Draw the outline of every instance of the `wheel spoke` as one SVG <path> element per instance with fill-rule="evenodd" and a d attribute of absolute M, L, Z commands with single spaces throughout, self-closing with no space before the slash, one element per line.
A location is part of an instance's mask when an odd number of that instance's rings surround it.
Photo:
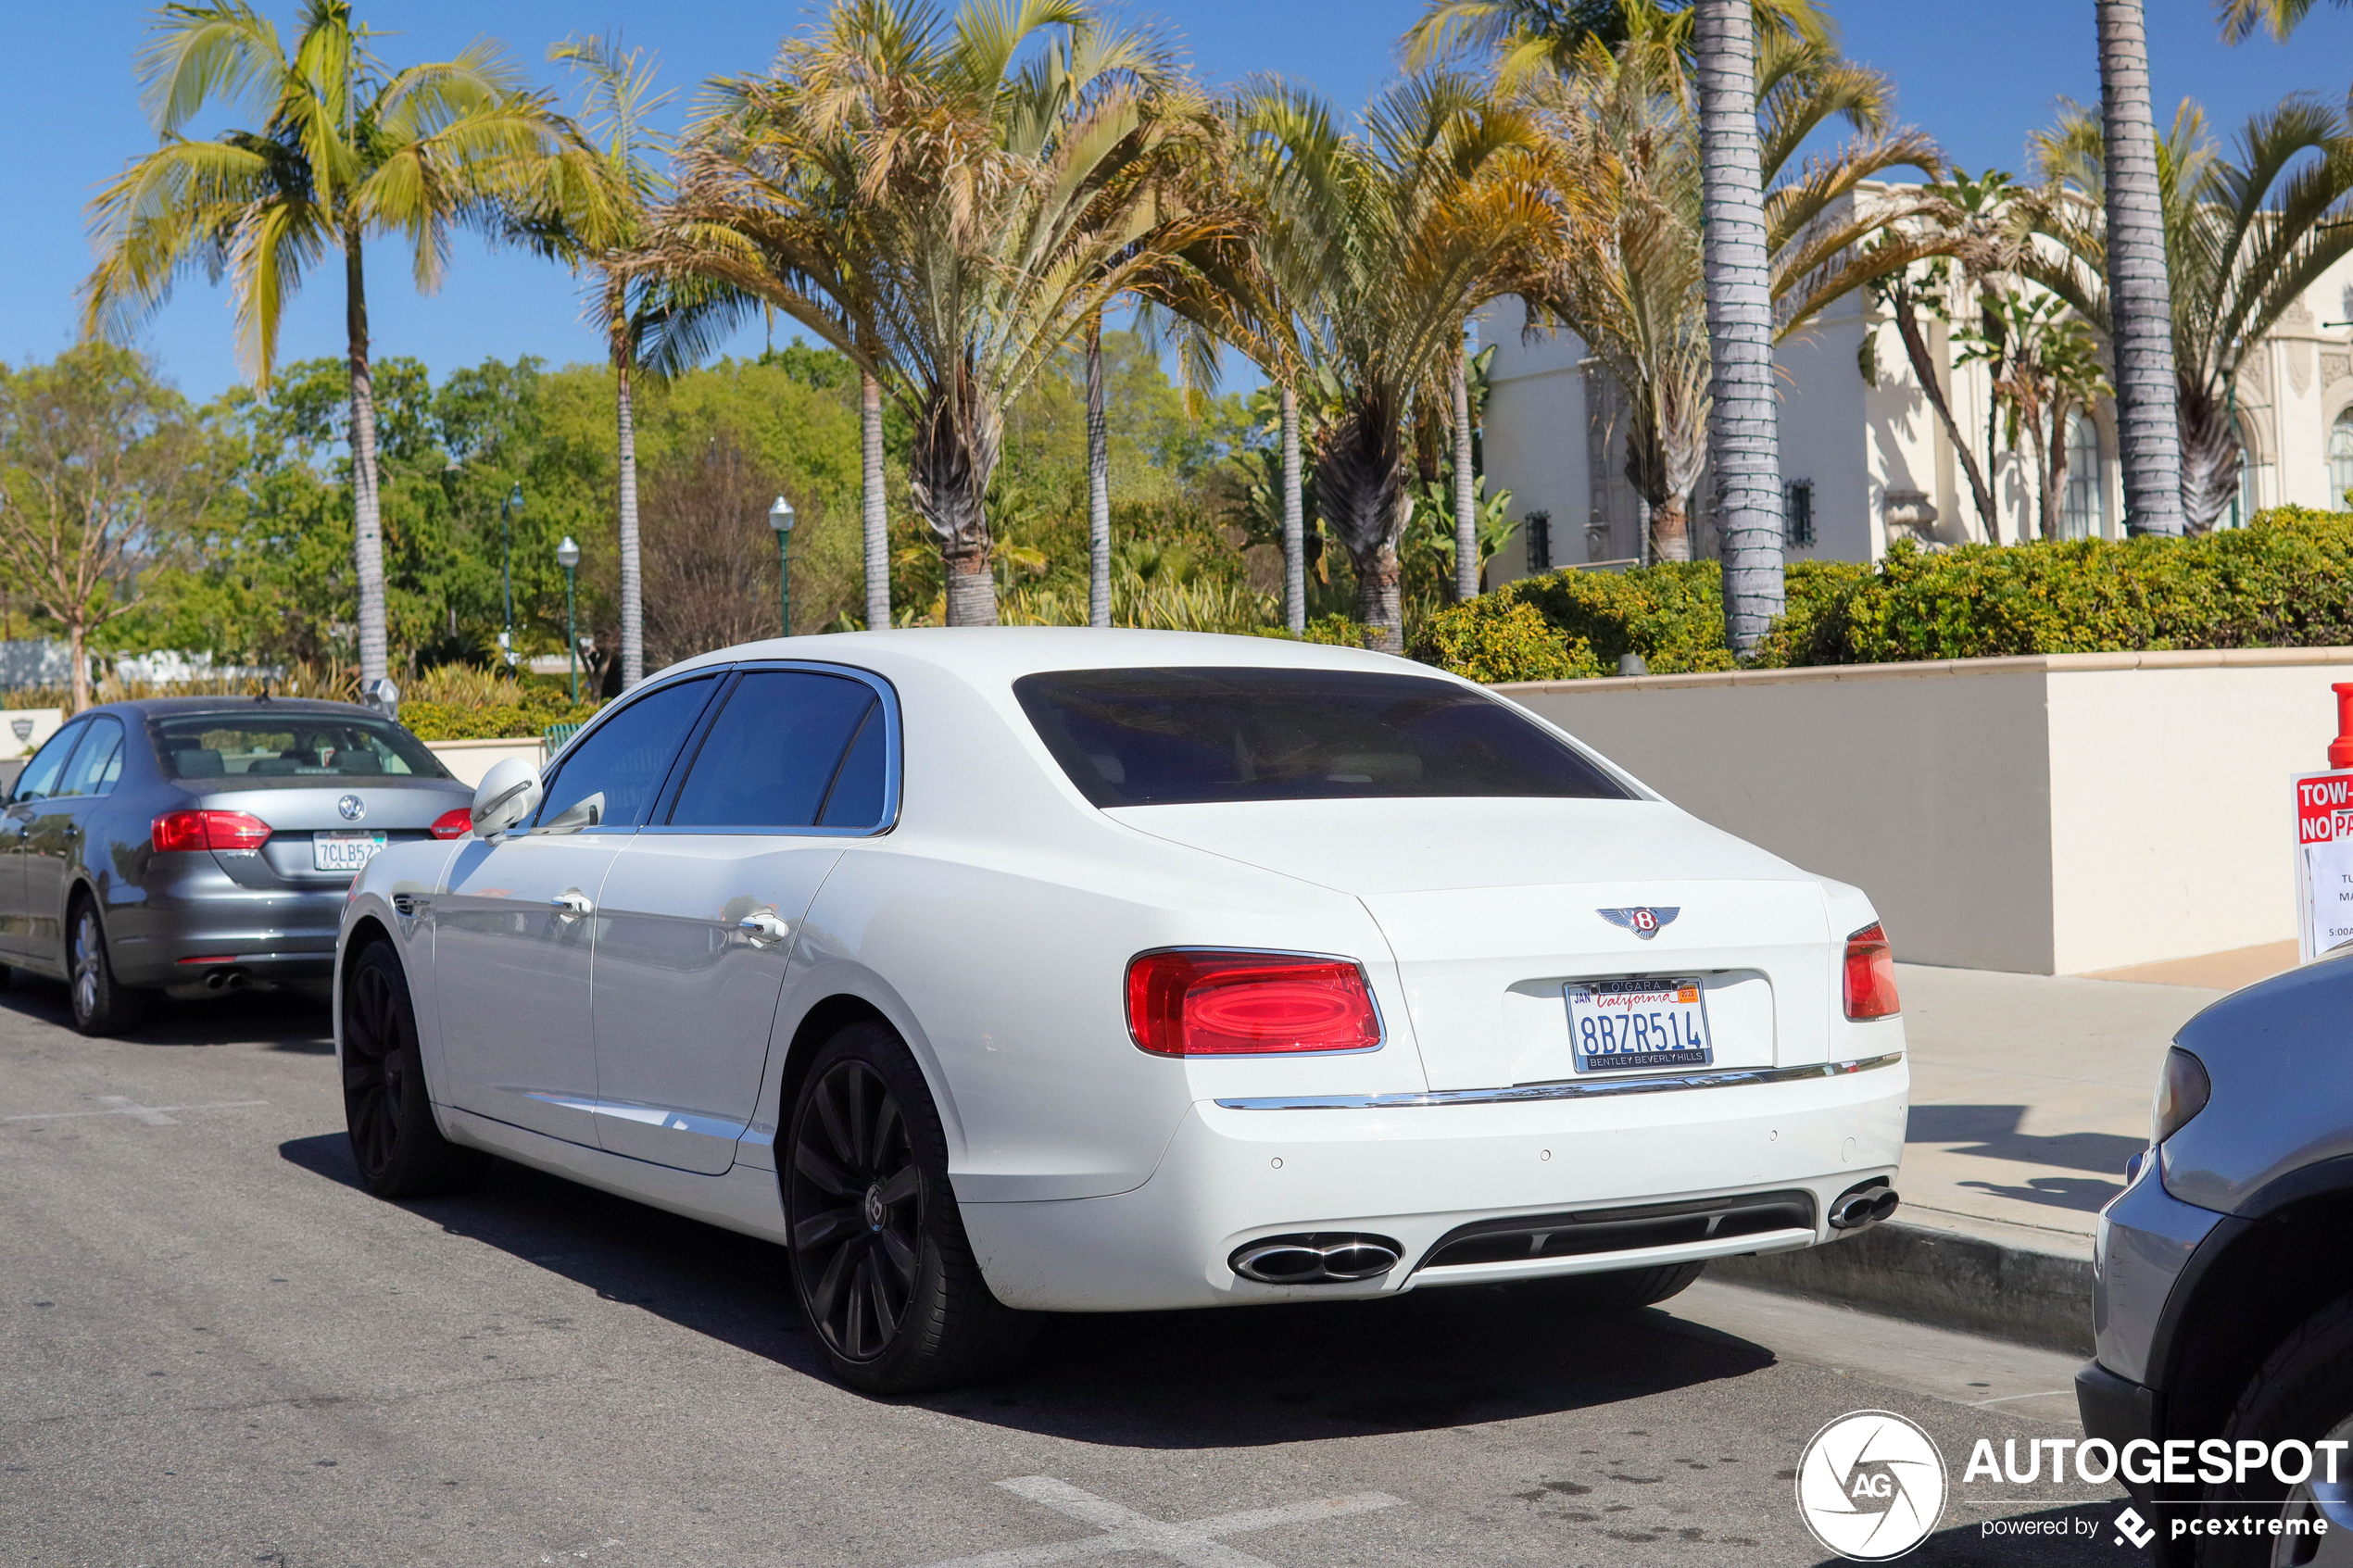
<path fill-rule="evenodd" d="M 809 1287 L 809 1299 L 812 1315 L 822 1323 L 830 1323 L 848 1272 L 855 1261 L 854 1255 L 859 1249 L 853 1245 L 845 1244 L 834 1252 L 815 1284 Z"/>
<path fill-rule="evenodd" d="M 819 1249 L 859 1228 L 861 1222 L 858 1212 L 852 1209 L 821 1210 L 795 1223 L 790 1231 L 794 1248 L 812 1251 Z"/>
<path fill-rule="evenodd" d="M 850 1166 L 862 1173 L 872 1168 L 872 1153 L 865 1141 L 868 1133 L 867 1100 L 868 1075 L 860 1065 L 852 1065 L 839 1074 L 846 1101 L 844 1120 L 852 1141 L 849 1153 Z"/>
<path fill-rule="evenodd" d="M 836 1099 L 838 1074 L 829 1074 L 826 1080 L 821 1083 L 812 1098 L 812 1105 L 837 1160 L 854 1169 L 857 1162 L 855 1141 L 845 1125 Z"/>
<path fill-rule="evenodd" d="M 895 1206 L 914 1198 L 920 1189 L 920 1173 L 911 1161 L 887 1178 L 883 1184 L 879 1195 L 882 1202 L 887 1206 Z"/>
<path fill-rule="evenodd" d="M 882 1270 L 871 1263 L 863 1273 L 867 1297 L 877 1330 L 878 1348 L 891 1339 L 897 1325 L 897 1314 L 888 1299 Z"/>
<path fill-rule="evenodd" d="M 881 1253 L 898 1277 L 903 1288 L 912 1289 L 915 1275 L 917 1255 L 908 1241 L 887 1227 L 875 1234 Z"/>
<path fill-rule="evenodd" d="M 829 1195 L 839 1198 L 855 1198 L 862 1194 L 863 1185 L 828 1160 L 824 1155 L 805 1142 L 797 1142 L 793 1156 L 794 1169 Z"/>

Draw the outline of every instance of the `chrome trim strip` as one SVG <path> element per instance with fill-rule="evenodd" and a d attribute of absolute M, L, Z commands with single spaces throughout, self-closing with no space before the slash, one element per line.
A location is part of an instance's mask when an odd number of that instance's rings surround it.
<path fill-rule="evenodd" d="M 1741 1069 L 1667 1076 L 1553 1083 L 1489 1089 L 1436 1091 L 1416 1094 L 1310 1096 L 1218 1099 L 1214 1103 L 1222 1109 L 1248 1110 L 1348 1109 L 1395 1109 L 1558 1100 L 1617 1095 L 1633 1095 L 1836 1077 L 1894 1065 L 1903 1060 L 1903 1052 L 1894 1052 L 1864 1059 L 1770 1069 Z"/>

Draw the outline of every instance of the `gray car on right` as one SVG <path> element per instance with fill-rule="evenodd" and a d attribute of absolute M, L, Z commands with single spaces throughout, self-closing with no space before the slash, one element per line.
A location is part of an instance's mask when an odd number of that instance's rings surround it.
<path fill-rule="evenodd" d="M 2124 1449 L 2129 1442 L 2208 1444 L 2353 1442 L 2353 954 L 2322 960 L 2241 990 L 2204 1010 L 2177 1034 L 2156 1090 L 2151 1147 L 2129 1166 L 2127 1187 L 2102 1212 L 2095 1248 L 2095 1356 L 2076 1379 L 2085 1434 Z M 2353 1448 L 2339 1448 L 2334 1484 L 2316 1462 L 2311 1479 L 2290 1486 L 2260 1468 L 2245 1479 L 2199 1480 L 2196 1461 L 2177 1467 L 2187 1480 L 2128 1483 L 2156 1517 L 2158 1562 L 2170 1564 L 2353 1564 Z M 2271 1534 L 2271 1520 L 2302 1521 L 2296 1533 Z M 2236 1534 L 2216 1521 L 2245 1520 Z"/>

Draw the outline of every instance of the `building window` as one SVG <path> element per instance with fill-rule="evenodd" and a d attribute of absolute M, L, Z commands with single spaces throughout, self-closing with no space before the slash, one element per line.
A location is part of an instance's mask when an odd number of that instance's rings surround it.
<path fill-rule="evenodd" d="M 2341 510 L 2353 506 L 2347 499 L 2347 491 L 2353 491 L 2353 408 L 2347 408 L 2337 416 L 2331 430 L 2328 449 L 2333 507 Z"/>
<path fill-rule="evenodd" d="M 1794 481 L 1785 487 L 1784 526 L 1786 545 L 1791 547 L 1808 547 L 1816 543 L 1813 504 L 1814 486 L 1810 481 Z"/>
<path fill-rule="evenodd" d="M 2106 484 L 2100 436 L 2096 422 L 2087 414 L 2081 412 L 2070 415 L 2067 433 L 2067 477 L 2061 521 L 2061 537 L 2071 539 L 2102 537 L 2106 532 Z"/>
<path fill-rule="evenodd" d="M 1552 548 L 1550 537 L 1550 515 L 1548 510 L 1536 510 L 1529 512 L 1524 520 L 1527 570 L 1531 573 L 1549 571 L 1552 568 Z"/>

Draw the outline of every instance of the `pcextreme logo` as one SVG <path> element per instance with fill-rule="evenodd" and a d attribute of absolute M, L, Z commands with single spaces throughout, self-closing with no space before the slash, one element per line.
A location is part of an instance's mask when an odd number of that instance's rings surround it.
<path fill-rule="evenodd" d="M 1883 1411 L 1864 1411 L 1844 1415 L 1820 1429 L 1807 1444 L 1796 1473 L 1796 1498 L 1802 1519 L 1821 1545 L 1840 1557 L 1861 1562 L 1882 1562 L 1908 1552 L 1935 1529 L 1946 1500 L 1947 1476 L 1941 1452 L 1924 1429 L 1903 1416 Z"/>

